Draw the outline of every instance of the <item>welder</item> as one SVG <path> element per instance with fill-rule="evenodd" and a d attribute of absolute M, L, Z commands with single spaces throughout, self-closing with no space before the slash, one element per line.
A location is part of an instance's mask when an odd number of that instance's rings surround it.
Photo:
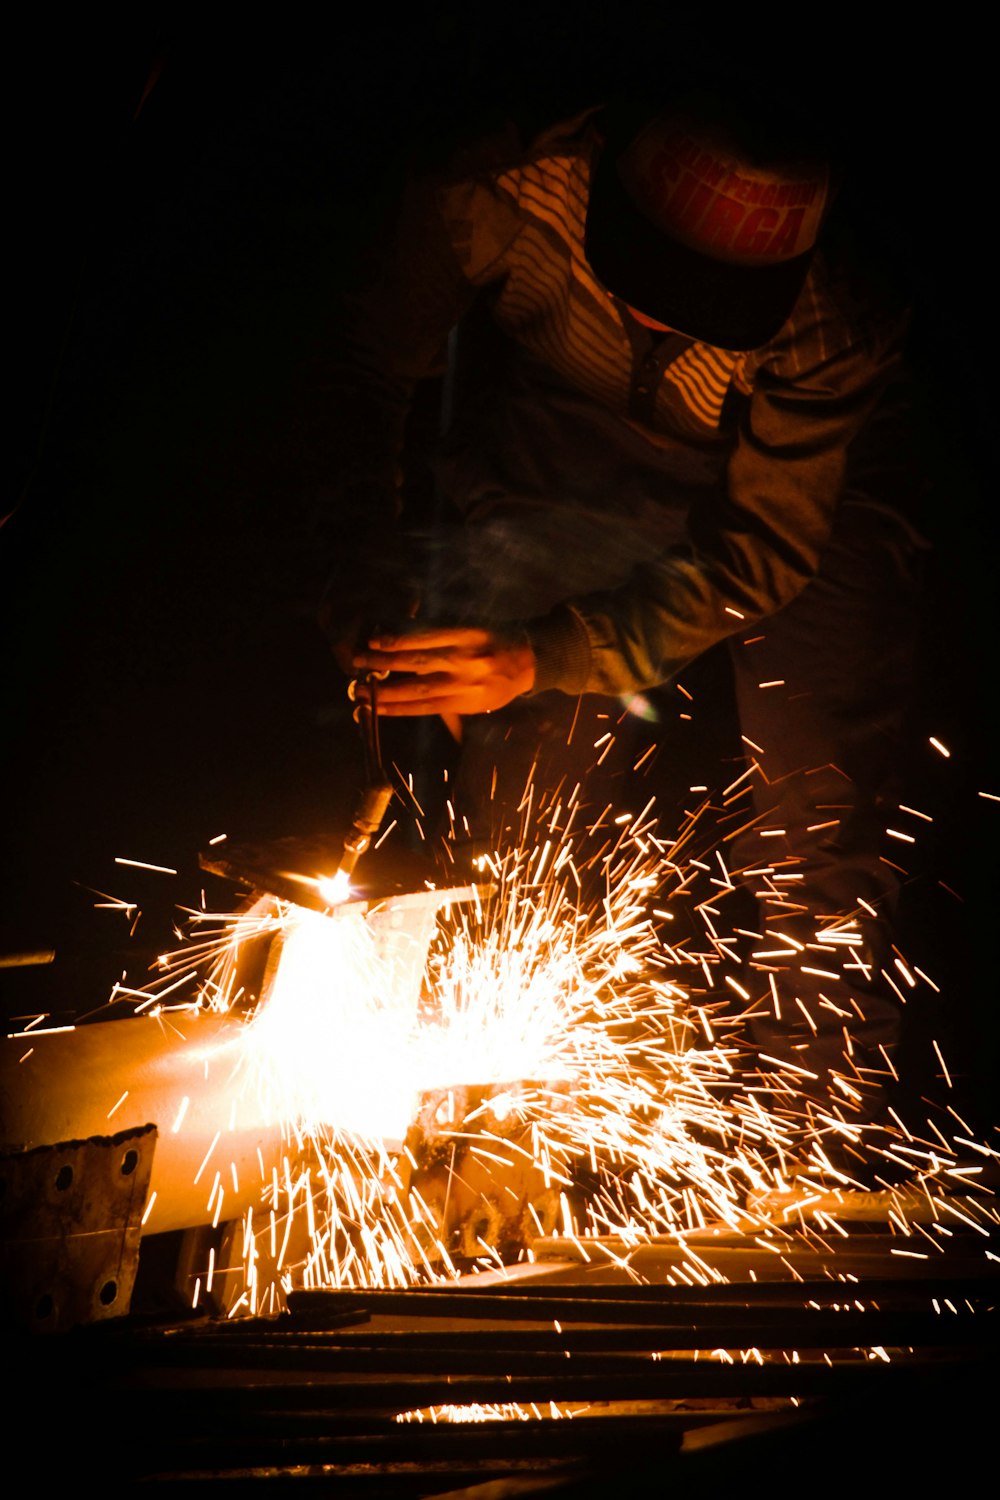
<path fill-rule="evenodd" d="M 535 761 L 536 779 L 558 775 L 570 740 L 591 750 L 601 716 L 626 745 L 625 712 L 720 641 L 729 648 L 743 742 L 753 763 L 754 822 L 726 853 L 759 899 L 758 930 L 766 938 L 752 1036 L 766 1067 L 788 1067 L 807 1093 L 863 1122 L 878 1117 L 901 1023 L 889 934 L 899 875 L 881 855 L 913 655 L 923 540 L 906 511 L 909 477 L 900 397 L 905 308 L 842 243 L 836 224 L 837 169 L 817 135 L 751 100 L 685 90 L 668 99 L 631 95 L 552 130 L 525 149 L 507 134 L 406 189 L 391 242 L 356 301 L 335 388 L 351 424 L 344 459 L 347 484 L 376 532 L 393 509 L 394 470 L 415 378 L 435 372 L 450 329 L 487 311 L 493 335 L 488 376 L 467 383 L 436 471 L 439 489 L 462 523 L 434 536 L 416 571 L 410 625 L 393 624 L 386 604 L 352 652 L 355 674 L 383 671 L 380 716 L 440 715 L 461 728 L 465 755 L 457 794 L 472 828 L 483 809 L 496 815 L 504 785 Z"/>

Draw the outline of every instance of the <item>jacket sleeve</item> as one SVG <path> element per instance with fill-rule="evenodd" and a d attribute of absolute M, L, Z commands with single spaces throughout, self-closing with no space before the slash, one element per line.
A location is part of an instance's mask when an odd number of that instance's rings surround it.
<path fill-rule="evenodd" d="M 738 397 L 735 440 L 720 493 L 691 511 L 686 542 L 637 569 L 625 586 L 569 602 L 527 627 L 538 661 L 535 689 L 618 694 L 660 684 L 717 641 L 789 604 L 815 573 L 844 487 L 850 444 L 870 417 L 898 362 L 904 318 L 886 316 L 866 326 L 844 316 L 835 299 L 820 292 L 812 277 L 790 321 L 770 345 L 747 358 L 745 392 Z"/>

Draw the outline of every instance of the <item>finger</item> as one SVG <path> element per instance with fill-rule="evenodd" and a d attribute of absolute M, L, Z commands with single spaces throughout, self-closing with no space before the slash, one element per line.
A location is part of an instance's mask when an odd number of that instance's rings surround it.
<path fill-rule="evenodd" d="M 379 681 L 387 679 L 391 674 L 409 673 L 423 676 L 436 672 L 447 671 L 452 664 L 439 653 L 414 651 L 394 653 L 359 653 L 353 659 L 353 667 L 355 671 L 369 673 Z"/>
<path fill-rule="evenodd" d="M 410 716 L 437 713 L 449 721 L 464 715 L 486 712 L 486 696 L 480 686 L 455 683 L 447 678 L 437 680 L 418 679 L 408 684 L 399 684 L 380 692 L 376 699 L 376 709 L 379 716 Z"/>
<path fill-rule="evenodd" d="M 355 670 L 369 670 L 381 674 L 407 672 L 423 675 L 435 672 L 448 671 L 452 664 L 452 660 L 439 651 L 419 650 L 414 649 L 395 652 L 357 652 L 352 660 Z"/>
<path fill-rule="evenodd" d="M 419 676 L 439 674 L 463 680 L 479 680 L 488 674 L 488 665 L 492 658 L 485 654 L 467 655 L 459 651 L 450 652 L 444 648 L 435 650 L 404 650 L 388 653 L 365 653 L 356 655 L 352 661 L 356 671 L 370 670 L 382 679 L 390 674 L 410 673 Z"/>
<path fill-rule="evenodd" d="M 393 655 L 389 653 L 376 652 L 355 648 L 351 656 L 351 670 L 360 673 L 390 671 L 395 663 Z"/>
<path fill-rule="evenodd" d="M 369 639 L 368 645 L 377 650 L 396 652 L 410 650 L 435 650 L 443 648 L 460 648 L 476 650 L 488 645 L 493 638 L 490 632 L 480 629 L 459 627 L 422 630 L 395 635 L 381 633 Z"/>
<path fill-rule="evenodd" d="M 431 697 L 418 701 L 384 703 L 380 698 L 378 705 L 378 717 L 415 717 L 429 715 L 438 715 L 448 724 L 465 716 L 485 712 L 480 705 L 466 702 L 453 696 L 446 697 Z"/>
<path fill-rule="evenodd" d="M 477 690 L 474 686 L 457 680 L 446 674 L 437 674 L 433 676 L 411 678 L 407 680 L 391 679 L 377 690 L 376 700 L 379 710 L 386 704 L 400 704 L 408 702 L 425 702 L 431 697 L 450 700 Z M 362 691 L 359 687 L 358 697 L 362 697 Z"/>

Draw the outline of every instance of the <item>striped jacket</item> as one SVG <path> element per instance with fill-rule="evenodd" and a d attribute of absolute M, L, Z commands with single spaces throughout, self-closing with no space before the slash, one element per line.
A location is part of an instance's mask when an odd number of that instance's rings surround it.
<path fill-rule="evenodd" d="M 583 253 L 589 174 L 600 141 L 591 115 L 552 131 L 519 160 L 496 144 L 465 157 L 449 175 L 411 185 L 396 224 L 391 254 L 360 301 L 347 365 L 361 442 L 371 464 L 399 442 L 412 380 L 439 370 L 445 336 L 479 293 L 488 292 L 495 323 L 527 356 L 682 458 L 706 454 L 722 475 L 691 522 L 689 542 L 651 557 L 622 589 L 570 601 L 527 626 L 538 660 L 536 689 L 619 693 L 663 682 L 715 641 L 782 607 L 813 577 L 844 485 L 849 445 L 871 414 L 899 358 L 904 320 L 899 310 L 859 293 L 853 280 L 819 253 L 789 321 L 768 345 L 748 353 L 732 353 L 673 334 L 657 342 L 595 278 Z"/>

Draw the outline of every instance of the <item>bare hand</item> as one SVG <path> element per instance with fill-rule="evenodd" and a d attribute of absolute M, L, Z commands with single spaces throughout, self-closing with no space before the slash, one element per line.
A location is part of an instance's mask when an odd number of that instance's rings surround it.
<path fill-rule="evenodd" d="M 382 635 L 370 641 L 368 650 L 354 652 L 353 665 L 357 671 L 389 672 L 389 677 L 378 685 L 377 713 L 384 716 L 457 715 L 487 713 L 502 707 L 533 688 L 535 677 L 535 654 L 526 637 L 472 628 L 429 628 L 397 636 Z M 363 696 L 364 687 L 358 686 L 358 697 Z"/>

